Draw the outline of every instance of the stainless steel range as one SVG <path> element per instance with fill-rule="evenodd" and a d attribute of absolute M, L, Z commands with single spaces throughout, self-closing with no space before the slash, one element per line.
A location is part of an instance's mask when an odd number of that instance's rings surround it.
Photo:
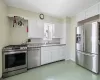
<path fill-rule="evenodd" d="M 2 59 L 3 63 L 3 77 L 6 77 L 21 73 L 27 71 L 27 45 L 10 45 L 3 48 L 3 61 Z"/>

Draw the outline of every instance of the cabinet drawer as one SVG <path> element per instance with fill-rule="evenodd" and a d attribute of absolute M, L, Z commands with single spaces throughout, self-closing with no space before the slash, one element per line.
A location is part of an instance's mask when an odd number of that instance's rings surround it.
<path fill-rule="evenodd" d="M 54 50 L 59 48 L 59 46 L 48 46 L 46 47 L 42 47 L 41 50 L 48 51 Z"/>
<path fill-rule="evenodd" d="M 47 51 L 51 48 L 48 47 L 41 47 L 41 51 Z"/>

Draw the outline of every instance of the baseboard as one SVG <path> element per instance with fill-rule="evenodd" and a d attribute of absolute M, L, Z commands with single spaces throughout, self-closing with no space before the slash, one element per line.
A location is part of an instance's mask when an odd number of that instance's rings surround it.
<path fill-rule="evenodd" d="M 0 80 L 4 80 L 3 79 L 1 75 Z"/>
<path fill-rule="evenodd" d="M 65 61 L 70 61 L 74 63 L 76 63 L 76 62 L 70 59 L 66 59 Z"/>
<path fill-rule="evenodd" d="M 74 62 L 75 62 L 75 59 L 73 59 L 69 58 L 64 60 L 68 61 L 66 60 L 70 60 Z"/>
<path fill-rule="evenodd" d="M 66 61 L 71 59 L 65 59 Z"/>
<path fill-rule="evenodd" d="M 73 59 L 69 59 L 74 62 L 76 61 Z"/>
<path fill-rule="evenodd" d="M 1 77 L 0 80 L 3 80 Z"/>

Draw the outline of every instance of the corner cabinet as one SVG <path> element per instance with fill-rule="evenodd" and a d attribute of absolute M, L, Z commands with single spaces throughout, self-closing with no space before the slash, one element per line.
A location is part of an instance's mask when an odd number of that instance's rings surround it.
<path fill-rule="evenodd" d="M 40 20 L 33 19 L 29 19 L 31 20 L 28 20 L 28 37 L 31 38 L 44 38 L 44 22 Z"/>
<path fill-rule="evenodd" d="M 65 46 L 49 46 L 47 47 L 41 47 L 41 65 L 42 65 L 54 62 L 61 60 L 64 60 L 65 58 Z"/>

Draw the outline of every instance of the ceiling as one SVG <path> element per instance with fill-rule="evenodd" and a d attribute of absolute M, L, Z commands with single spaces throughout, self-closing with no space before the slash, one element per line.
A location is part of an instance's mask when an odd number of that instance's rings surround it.
<path fill-rule="evenodd" d="M 73 16 L 83 10 L 95 4 L 100 1 L 100 0 L 5 0 L 6 4 L 9 6 L 11 6 L 24 9 L 27 10 L 35 12 L 48 14 L 53 16 L 62 17 L 68 16 L 69 17 Z"/>

